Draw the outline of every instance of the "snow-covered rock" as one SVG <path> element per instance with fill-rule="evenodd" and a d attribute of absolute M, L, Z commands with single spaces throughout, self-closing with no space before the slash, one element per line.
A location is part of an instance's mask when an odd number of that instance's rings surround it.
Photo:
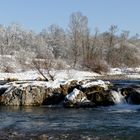
<path fill-rule="evenodd" d="M 91 95 L 95 93 L 100 92 L 97 94 L 101 94 L 102 90 L 97 90 L 100 88 L 104 90 L 108 89 L 107 88 L 107 81 L 106 83 L 102 81 L 91 81 L 85 80 L 79 81 L 75 80 L 71 80 L 64 82 L 65 81 L 54 80 L 56 81 L 51 81 L 47 82 L 43 81 L 17 81 L 8 83 L 4 85 L 1 85 L 0 90 L 1 91 L 0 98 L 0 104 L 7 105 L 20 105 L 24 106 L 29 105 L 39 105 L 46 104 L 44 105 L 58 104 L 62 102 L 65 99 L 64 103 L 71 104 L 78 106 L 88 107 L 91 106 L 95 105 L 95 101 L 93 99 Z"/>
<path fill-rule="evenodd" d="M 86 94 L 79 90 L 75 88 L 73 91 L 66 96 L 64 102 L 63 103 L 64 107 L 95 107 L 95 104 L 93 103 L 89 100 L 87 98 Z"/>
<path fill-rule="evenodd" d="M 16 105 L 20 106 L 35 105 L 47 104 L 47 100 L 49 103 L 51 99 L 52 102 L 52 96 L 54 101 L 54 98 L 60 99 L 59 96 L 61 96 L 61 89 L 57 87 L 51 88 L 51 86 L 47 86 L 51 83 L 48 84 L 47 82 L 26 82 L 22 81 L 24 82 L 12 82 L 8 84 L 7 85 L 7 90 L 2 94 L 0 99 L 0 103 L 4 105 Z M 58 94 L 55 94 L 56 93 Z"/>
<path fill-rule="evenodd" d="M 83 92 L 75 88 L 71 93 L 66 96 L 66 99 L 74 103 L 79 102 L 84 102 L 87 101 L 85 102 L 89 101 L 86 96 Z"/>
<path fill-rule="evenodd" d="M 94 86 L 98 86 L 103 87 L 106 91 L 108 89 L 108 85 L 112 84 L 108 81 L 97 80 L 95 81 L 87 81 L 83 82 L 82 87 L 82 88 L 86 88 Z"/>
<path fill-rule="evenodd" d="M 0 85 L 0 104 L 3 105 L 29 106 L 40 105 L 56 105 L 61 104 L 61 106 L 63 102 L 64 107 L 90 107 L 101 106 L 105 106 L 123 103 L 138 104 L 140 104 L 140 87 L 132 86 L 127 87 L 119 89 L 119 90 L 113 85 L 109 82 L 100 80 L 81 80 L 83 81 L 73 80 L 64 81 L 58 80 L 54 80 L 56 81 L 47 81 L 49 82 L 41 81 L 20 81 L 10 82 L 6 84 L 2 85 Z"/>

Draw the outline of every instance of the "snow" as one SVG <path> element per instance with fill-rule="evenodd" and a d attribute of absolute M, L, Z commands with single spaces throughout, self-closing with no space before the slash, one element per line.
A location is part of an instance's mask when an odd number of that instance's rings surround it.
<path fill-rule="evenodd" d="M 1 85 L 0 88 L 4 87 L 7 88 L 11 85 L 15 87 L 20 87 L 22 84 L 22 88 L 29 86 L 37 86 L 51 88 L 55 88 L 53 89 L 58 88 L 59 88 L 61 83 L 62 82 L 56 81 L 51 81 L 47 82 L 43 81 L 19 81 L 17 82 L 16 80 L 15 82 L 11 82 L 4 85 Z"/>
<path fill-rule="evenodd" d="M 64 81 L 72 79 L 78 80 L 89 79 L 95 79 L 95 76 L 99 76 L 99 74 L 93 72 L 83 71 L 73 70 L 74 69 L 70 70 L 63 70 L 51 71 L 52 75 L 54 75 L 54 79 L 57 80 L 59 79 L 60 81 Z M 10 79 L 24 80 L 35 80 L 39 78 L 39 77 L 42 78 L 40 74 L 36 71 L 28 71 L 24 72 L 10 73 L 0 73 L 0 80 L 4 80 L 9 78 Z M 47 76 L 47 71 L 43 73 L 46 73 L 45 75 Z"/>
<path fill-rule="evenodd" d="M 135 79 L 140 79 L 140 74 L 130 74 L 132 75 L 127 75 L 128 78 Z"/>
<path fill-rule="evenodd" d="M 30 84 L 31 85 L 45 86 L 48 87 L 53 88 L 51 87 L 56 88 L 60 87 L 60 84 L 67 84 L 73 80 L 77 80 L 77 82 L 81 81 L 83 82 L 82 86 L 83 88 L 87 88 L 91 86 L 98 85 L 104 88 L 104 89 L 108 89 L 108 84 L 110 84 L 110 82 L 99 80 L 92 81 L 94 80 L 96 76 L 100 76 L 102 75 L 93 72 L 85 71 L 80 71 L 72 69 L 70 70 L 52 70 L 51 72 L 53 76 L 54 74 L 54 81 L 51 81 L 47 82 L 36 80 L 39 79 L 43 79 L 39 73 L 37 71 L 33 70 L 23 72 L 11 73 L 0 73 L 0 80 L 5 80 L 10 79 L 18 82 L 15 82 L 15 86 L 21 85 L 20 84 L 20 82 L 26 86 Z M 136 78 L 134 79 L 140 78 L 140 67 L 136 68 L 122 68 L 124 69 L 118 68 L 112 68 L 108 74 L 110 75 L 114 75 L 123 74 L 129 78 Z M 47 76 L 47 71 L 44 71 L 46 76 Z M 4 86 L 0 86 L 0 88 L 2 87 Z M 16 83 L 19 82 L 19 84 Z"/>
<path fill-rule="evenodd" d="M 111 68 L 109 73 L 107 74 L 110 75 L 120 75 L 124 74 L 123 69 L 119 68 Z"/>
<path fill-rule="evenodd" d="M 127 77 L 129 80 L 129 78 L 134 79 L 140 79 L 140 67 L 135 67 L 137 68 L 112 68 L 109 70 L 111 71 L 106 74 L 109 75 L 115 75 L 113 76 L 118 75 L 123 75 Z"/>
<path fill-rule="evenodd" d="M 131 74 L 139 74 L 140 72 L 140 67 L 135 67 L 137 68 L 111 68 L 109 73 L 107 74 L 112 75 L 117 75 L 122 74 L 126 75 Z"/>
<path fill-rule="evenodd" d="M 3 88 L 9 88 L 11 86 L 7 84 L 3 85 L 0 85 L 0 89 Z"/>
<path fill-rule="evenodd" d="M 72 81 L 75 80 L 77 80 L 77 82 L 81 80 L 88 79 L 95 79 L 94 75 L 95 76 L 99 75 L 98 74 L 91 72 L 85 71 L 72 70 L 74 69 L 70 70 L 65 70 L 51 71 L 52 75 L 54 75 L 54 81 L 48 81 L 48 82 L 36 80 L 42 78 L 43 79 L 40 74 L 36 71 L 29 71 L 13 73 L 0 73 L 0 80 L 5 80 L 10 79 L 16 82 L 11 82 L 5 85 L 8 87 L 12 84 L 12 86 L 19 87 L 22 83 L 22 87 L 26 87 L 30 85 L 40 86 L 45 87 L 43 86 L 50 88 L 58 88 L 61 86 L 59 85 L 67 84 Z M 47 71 L 43 71 L 45 72 L 45 75 L 48 79 L 47 75 Z"/>
<path fill-rule="evenodd" d="M 29 71 L 25 72 L 13 73 L 0 73 L 0 80 L 5 80 L 9 78 L 10 79 L 14 79 L 21 80 L 25 81 L 23 80 L 35 80 L 38 76 L 39 78 L 39 74 L 35 71 Z"/>
<path fill-rule="evenodd" d="M 77 96 L 80 92 L 81 91 L 75 88 L 71 93 L 66 96 L 66 98 L 70 101 L 74 101 Z"/>
<path fill-rule="evenodd" d="M 55 78 L 58 79 L 62 79 L 66 80 L 73 79 L 77 80 L 90 79 L 95 79 L 95 76 L 100 76 L 100 75 L 94 72 L 84 71 L 80 71 L 72 69 L 70 70 L 65 70 L 55 71 Z"/>
<path fill-rule="evenodd" d="M 88 82 L 83 84 L 82 87 L 83 88 L 87 88 L 93 86 L 98 85 L 104 88 L 104 89 L 108 89 L 108 86 L 107 85 L 111 83 L 108 81 L 96 80 L 98 81 L 91 81 L 93 82 L 89 81 Z"/>
<path fill-rule="evenodd" d="M 69 69 L 64 70 L 53 70 L 49 72 L 53 75 L 55 80 L 64 81 L 73 80 L 77 80 L 79 81 L 87 79 L 95 79 L 95 77 L 98 77 L 103 76 L 94 72 L 84 71 L 83 71 L 71 69 Z M 35 70 L 31 70 L 29 71 L 21 72 L 11 73 L 7 73 L 1 72 L 0 75 L 0 80 L 12 79 L 25 81 L 28 80 L 28 81 L 32 80 L 43 79 L 43 77 L 38 73 L 39 72 Z M 136 67 L 138 68 L 112 68 L 111 67 L 110 72 L 107 73 L 107 75 L 124 75 L 129 78 L 140 78 L 140 67 Z M 49 77 L 46 70 L 43 70 L 43 72 L 45 75 L 45 76 L 49 78 Z M 7 56 L 8 59 L 11 56 Z"/>
<path fill-rule="evenodd" d="M 69 101 L 71 101 L 71 102 L 91 102 L 85 96 L 82 96 L 81 98 L 77 98 L 77 96 L 80 94 L 81 91 L 75 88 L 70 94 L 67 95 L 66 97 L 66 99 L 68 99 Z M 82 93 L 81 94 L 82 94 Z M 77 98 L 77 99 L 76 98 Z"/>

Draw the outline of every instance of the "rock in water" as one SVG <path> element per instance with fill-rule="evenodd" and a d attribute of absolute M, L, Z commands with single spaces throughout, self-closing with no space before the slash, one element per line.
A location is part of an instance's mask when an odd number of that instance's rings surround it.
<path fill-rule="evenodd" d="M 124 88 L 121 90 L 123 95 L 124 95 L 127 102 L 127 103 L 132 104 L 140 104 L 140 88 L 134 87 L 130 87 L 132 86 L 125 88 Z"/>
<path fill-rule="evenodd" d="M 52 103 L 52 98 L 54 99 L 56 96 L 57 100 L 57 104 L 59 102 L 58 99 L 62 100 L 60 99 L 62 98 L 58 98 L 61 96 L 61 89 L 50 88 L 45 85 L 45 82 L 40 84 L 41 83 L 25 82 L 14 82 L 10 83 L 11 86 L 1 95 L 0 102 L 3 105 L 9 105 L 26 106 L 30 105 L 28 106 L 40 105 L 44 103 L 44 104 L 48 104 L 48 102 Z M 53 100 L 53 104 L 55 101 L 55 100 Z M 54 95 L 56 95 L 57 92 L 57 96 Z"/>
<path fill-rule="evenodd" d="M 64 107 L 92 107 L 96 105 L 92 103 L 87 99 L 86 94 L 85 94 L 81 91 L 75 88 L 74 90 L 65 97 L 64 104 L 63 102 Z"/>
<path fill-rule="evenodd" d="M 63 102 L 64 107 L 88 107 L 103 106 L 112 105 L 118 102 L 121 102 L 120 96 L 116 93 L 112 93 L 111 88 L 111 83 L 102 81 L 100 80 L 96 81 L 90 80 L 85 80 L 79 81 L 73 80 L 71 81 L 63 82 L 59 83 L 58 81 L 48 82 L 34 81 L 30 82 L 24 81 L 11 82 L 5 86 L 4 91 L 2 88 L 0 95 L 0 104 L 5 105 L 11 105 L 24 106 L 31 105 L 29 106 L 40 105 L 52 105 L 57 104 L 57 105 Z"/>
<path fill-rule="evenodd" d="M 81 86 L 81 90 L 86 94 L 88 100 L 89 100 L 93 103 L 98 106 L 106 106 L 115 104 L 111 94 L 110 91 L 110 86 L 112 86 L 110 82 L 105 82 L 101 80 L 97 80 L 99 81 L 87 81 Z"/>
<path fill-rule="evenodd" d="M 31 105 L 40 105 L 43 101 L 43 100 L 45 93 L 45 89 L 42 89 L 44 88 L 28 85 L 26 86 L 24 85 L 20 86 L 12 86 L 9 88 L 8 89 L 2 96 L 1 94 L 1 104 L 8 105 L 19 105 L 17 106 L 26 105 L 24 106 Z"/>

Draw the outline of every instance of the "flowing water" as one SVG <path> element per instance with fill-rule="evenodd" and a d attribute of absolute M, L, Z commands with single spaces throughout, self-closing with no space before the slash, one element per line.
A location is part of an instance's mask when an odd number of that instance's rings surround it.
<path fill-rule="evenodd" d="M 61 137 L 64 139 L 65 137 L 74 138 L 79 137 L 84 139 L 85 137 L 90 138 L 114 139 L 140 139 L 140 106 L 124 105 L 115 105 L 117 106 L 104 107 L 85 109 L 69 109 L 59 108 L 37 107 L 16 108 L 12 107 L 0 107 L 0 129 L 3 134 L 7 135 L 11 135 L 11 137 L 14 135 L 20 136 L 26 138 L 30 138 L 34 137 L 35 138 L 41 135 L 46 134 L 51 137 L 57 138 Z M 61 136 L 65 136 L 64 138 Z"/>
<path fill-rule="evenodd" d="M 140 105 L 129 105 L 125 103 L 122 103 L 123 100 L 117 92 L 115 96 L 117 105 L 106 107 L 89 108 L 83 109 L 82 108 L 76 109 L 68 109 L 60 107 L 50 107 L 46 106 L 34 107 L 10 107 L 0 106 L 0 139 L 48 139 L 52 140 L 57 139 L 70 139 L 74 140 L 81 139 L 89 140 L 94 139 L 107 139 L 105 140 L 111 139 L 116 140 L 120 139 L 125 140 L 123 139 L 130 140 L 136 140 L 140 139 Z"/>

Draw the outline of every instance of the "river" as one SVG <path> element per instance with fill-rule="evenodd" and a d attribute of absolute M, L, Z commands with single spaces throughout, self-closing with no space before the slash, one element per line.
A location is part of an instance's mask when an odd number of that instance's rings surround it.
<path fill-rule="evenodd" d="M 70 139 L 75 140 L 79 139 L 88 140 L 97 139 L 97 140 L 101 139 L 106 140 L 110 139 L 115 140 L 122 139 L 131 140 L 135 139 L 136 140 L 140 139 L 140 105 L 117 104 L 117 105 L 107 107 L 87 108 L 72 109 L 64 108 L 60 106 L 50 106 L 28 107 L 15 107 L 17 106 L 12 107 L 0 106 L 0 139 L 48 139 L 52 140 L 59 139 Z M 124 86 L 125 85 L 131 82 L 125 82 Z M 122 82 L 116 82 L 118 83 L 122 84 Z"/>

